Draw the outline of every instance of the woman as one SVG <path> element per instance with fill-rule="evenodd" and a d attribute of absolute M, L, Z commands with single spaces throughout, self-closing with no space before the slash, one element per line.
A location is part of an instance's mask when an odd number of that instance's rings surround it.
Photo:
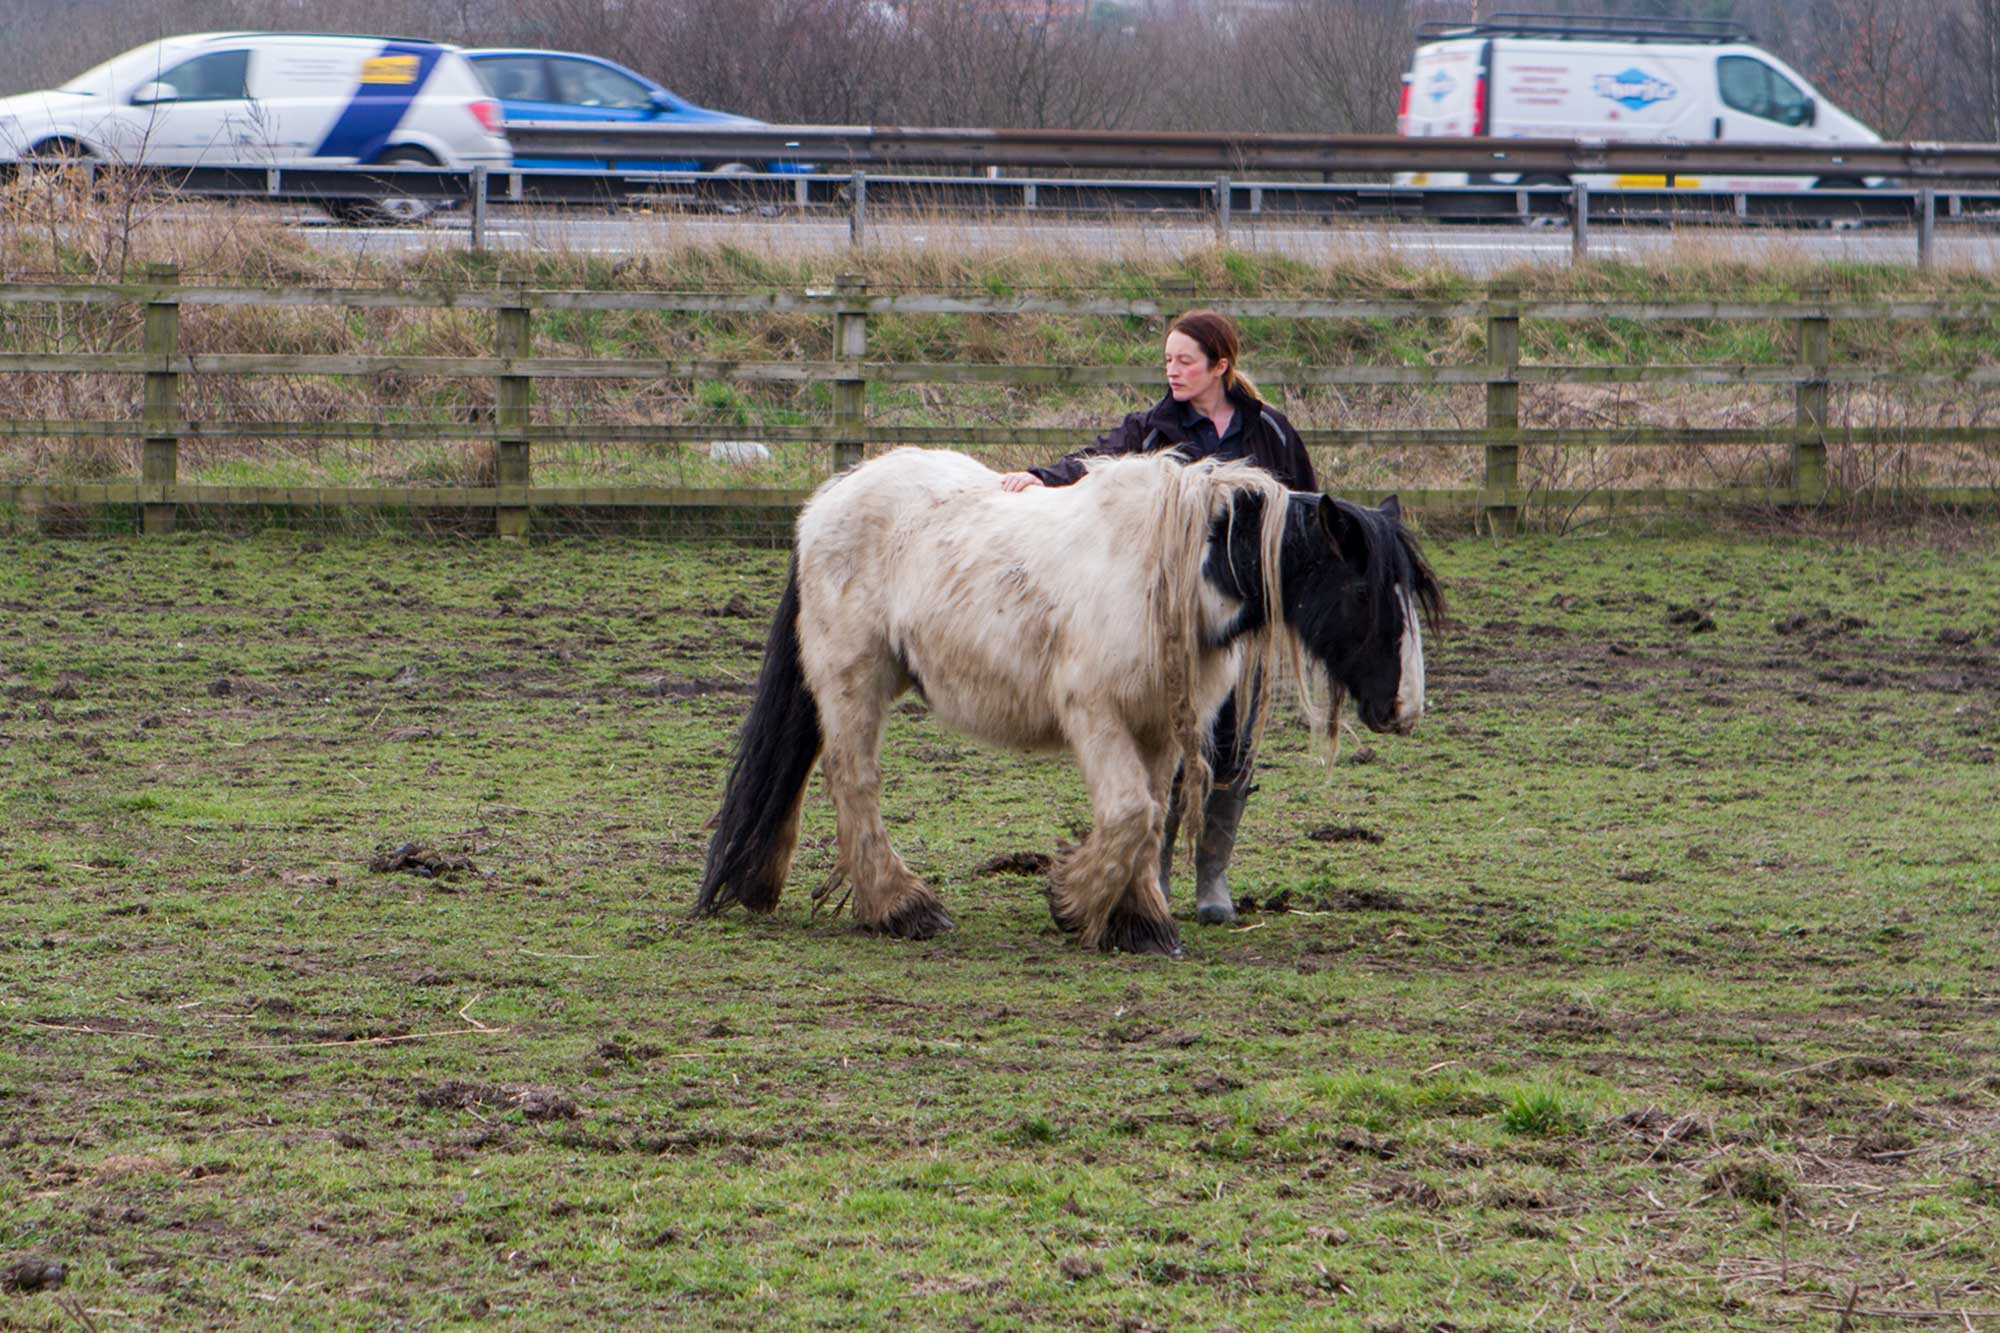
<path fill-rule="evenodd" d="M 1093 446 L 1050 465 L 1004 474 L 1000 482 L 1006 492 L 1072 484 L 1087 476 L 1084 459 L 1174 449 L 1191 459 L 1251 460 L 1297 491 L 1318 491 L 1311 461 L 1297 433 L 1284 416 L 1268 406 L 1239 368 L 1240 338 L 1232 322 L 1216 311 L 1194 310 L 1173 321 L 1164 344 L 1167 394 L 1148 411 L 1131 414 Z M 1255 718 L 1237 719 L 1232 695 L 1212 723 L 1206 743 L 1215 781 L 1205 807 L 1196 856 L 1196 919 L 1203 924 L 1227 924 L 1235 919 L 1226 873 L 1251 782 L 1251 767 L 1242 743 Z M 1181 817 L 1177 780 L 1163 841 L 1160 884 L 1164 894 L 1168 889 L 1173 851 Z"/>

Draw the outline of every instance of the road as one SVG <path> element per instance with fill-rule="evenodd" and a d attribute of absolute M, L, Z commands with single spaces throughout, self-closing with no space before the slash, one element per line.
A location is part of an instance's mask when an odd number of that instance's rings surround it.
<path fill-rule="evenodd" d="M 620 254 L 725 243 L 792 255 L 841 251 L 851 243 L 847 220 L 669 215 L 525 214 L 496 209 L 486 229 L 489 248 Z M 1237 224 L 1230 242 L 1237 249 L 1321 262 L 1343 256 L 1361 259 L 1393 256 L 1407 262 L 1436 261 L 1478 277 L 1524 263 L 1560 265 L 1570 261 L 1570 236 L 1567 228 L 1457 227 L 1388 223 L 1312 227 L 1273 223 Z M 1214 227 L 1183 220 L 1161 222 L 1133 219 L 1018 223 L 937 218 L 915 221 L 869 220 L 865 240 L 872 247 L 980 252 L 1028 248 L 1099 260 L 1191 252 L 1214 244 Z M 1914 231 L 1594 227 L 1589 240 L 1593 257 L 1631 261 L 1673 255 L 1750 260 L 1810 260 L 1876 264 L 1915 263 Z M 301 214 L 289 223 L 325 251 L 388 256 L 428 248 L 469 245 L 470 220 L 456 214 L 413 228 L 336 227 Z M 2000 231 L 1941 228 L 1936 248 L 1940 266 L 1988 270 L 2000 267 Z"/>

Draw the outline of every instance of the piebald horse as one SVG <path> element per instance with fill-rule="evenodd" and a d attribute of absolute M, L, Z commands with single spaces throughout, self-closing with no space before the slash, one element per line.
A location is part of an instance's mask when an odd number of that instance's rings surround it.
<path fill-rule="evenodd" d="M 807 780 L 820 757 L 837 816 L 839 877 L 850 883 L 854 918 L 864 930 L 925 939 L 953 926 L 937 897 L 892 849 L 881 815 L 879 749 L 887 707 L 914 687 L 944 724 L 991 743 L 1022 750 L 1072 748 L 1088 785 L 1095 826 L 1052 872 L 1051 913 L 1087 947 L 1179 955 L 1179 937 L 1158 879 L 1164 819 L 1178 766 L 1186 809 L 1200 809 L 1210 777 L 1200 738 L 1226 696 L 1239 691 L 1239 717 L 1266 718 L 1269 708 L 1242 709 L 1278 679 L 1282 651 L 1302 685 L 1312 667 L 1330 683 L 1329 736 L 1347 695 L 1368 728 L 1405 734 L 1415 728 L 1424 703 L 1422 619 L 1442 618 L 1442 592 L 1390 498 L 1378 509 L 1286 490 L 1266 472 L 1244 463 L 1193 463 L 1171 454 L 1105 460 L 1074 486 L 1003 493 L 995 472 L 962 453 L 901 448 L 824 483 L 798 518 L 794 556 L 712 836 L 695 912 L 710 915 L 736 902 L 760 914 L 774 910 L 794 856 Z"/>

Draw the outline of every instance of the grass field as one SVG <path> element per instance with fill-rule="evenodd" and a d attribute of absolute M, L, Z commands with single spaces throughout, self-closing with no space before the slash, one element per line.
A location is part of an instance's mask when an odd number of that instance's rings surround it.
<path fill-rule="evenodd" d="M 892 722 L 886 808 L 905 857 L 938 886 L 960 929 L 921 946 L 864 937 L 806 907 L 831 862 L 830 816 L 816 788 L 794 884 L 773 920 L 687 921 L 704 834 L 784 570 L 784 553 L 610 539 L 510 546 L 264 533 L 252 538 L 0 542 L 0 1269 L 30 1256 L 68 1265 L 61 1290 L 0 1295 L 0 1328 L 1664 1329 L 2000 1328 L 2000 692 L 2000 555 L 1990 542 L 1726 536 L 1432 541 L 1452 598 L 1452 633 L 1432 646 L 1430 714 L 1414 738 L 1351 737 L 1329 772 L 1298 725 L 1274 726 L 1238 865 L 1239 929 L 1198 929 L 1181 887 L 1186 962 L 1083 954 L 1054 931 L 1028 860 L 1079 834 L 1088 809 L 1070 764 L 975 749 L 907 704 Z M 433 878 L 368 865 L 411 840 L 471 864 Z"/>

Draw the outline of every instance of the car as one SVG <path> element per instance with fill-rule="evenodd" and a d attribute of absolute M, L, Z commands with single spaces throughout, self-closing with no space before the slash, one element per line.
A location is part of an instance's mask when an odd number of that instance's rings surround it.
<path fill-rule="evenodd" d="M 89 70 L 55 89 L 0 98 L 0 161 L 67 156 L 139 165 L 192 166 L 424 166 L 460 171 L 483 165 L 502 169 L 512 161 L 498 107 L 458 48 L 426 40 L 332 34 L 232 31 L 175 36 L 147 43 Z M 414 197 L 332 202 L 336 215 L 406 221 L 429 213 L 436 205 Z"/>
<path fill-rule="evenodd" d="M 610 60 L 578 53 L 524 48 L 473 48 L 464 52 L 491 94 L 500 101 L 506 122 L 553 121 L 626 123 L 671 126 L 759 125 L 765 122 L 692 104 L 654 81 Z M 574 169 L 613 171 L 762 171 L 794 174 L 811 172 L 811 165 L 787 162 L 634 158 L 596 159 L 516 157 L 516 168 L 559 170 Z"/>
<path fill-rule="evenodd" d="M 1404 77 L 1397 125 L 1401 135 L 1646 141 L 1865 144 L 1881 142 L 1877 133 L 1840 109 L 1733 23 L 1696 20 L 1506 13 L 1482 22 L 1431 21 L 1423 25 L 1410 71 Z M 1703 173 L 1675 177 L 1593 174 L 1575 178 L 1593 189 L 1674 189 L 1725 192 L 1875 187 L 1881 179 L 1737 176 Z M 1493 184 L 1555 185 L 1575 183 L 1559 177 L 1429 172 L 1400 174 L 1398 186 Z"/>

